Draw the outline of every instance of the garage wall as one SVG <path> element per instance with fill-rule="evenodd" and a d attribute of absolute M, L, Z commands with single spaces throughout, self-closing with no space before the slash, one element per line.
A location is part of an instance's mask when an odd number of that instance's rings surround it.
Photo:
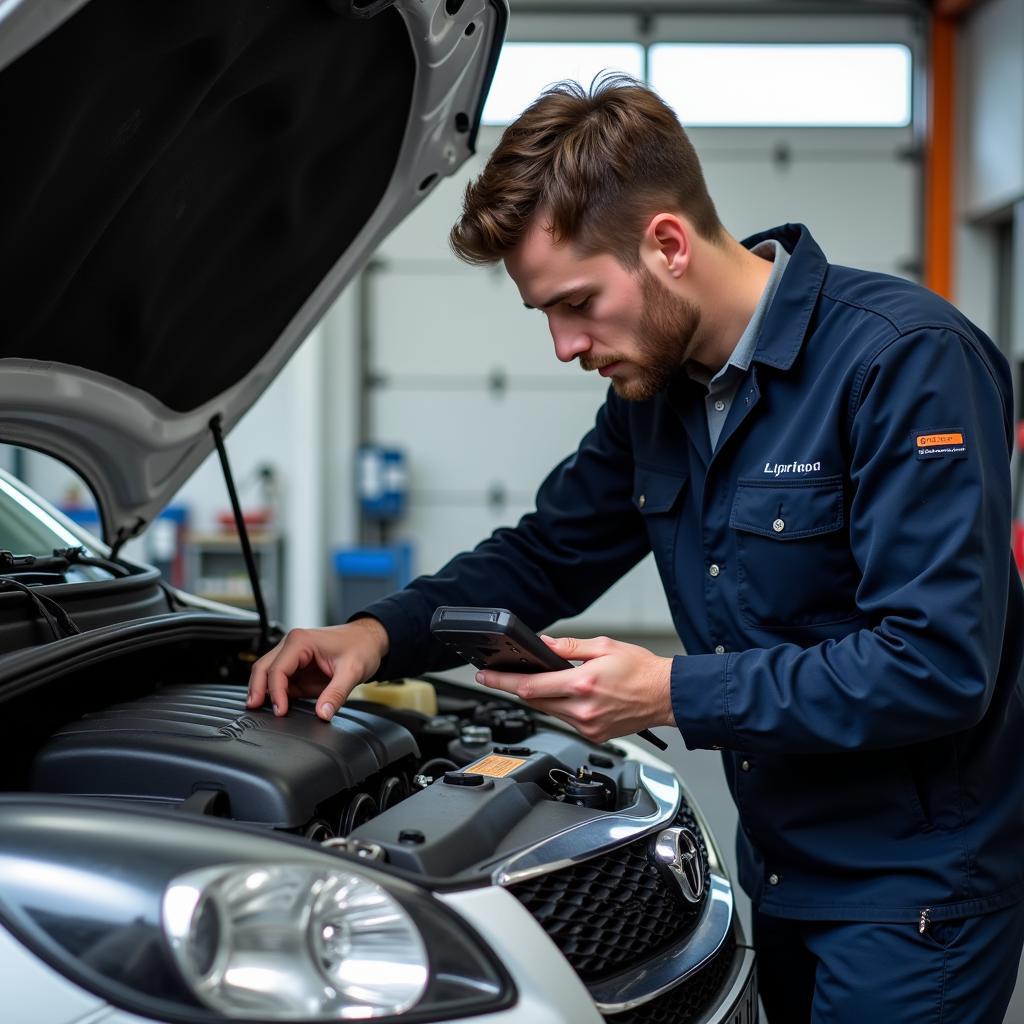
<path fill-rule="evenodd" d="M 958 78 L 962 84 L 963 118 L 959 149 L 962 154 L 962 201 L 964 212 L 971 217 L 979 217 L 1024 197 L 1024 21 L 1024 2 L 1020 0 L 989 0 L 978 6 L 964 22 L 957 45 Z"/>
<path fill-rule="evenodd" d="M 555 360 L 543 315 L 526 309 L 502 268 L 465 268 L 447 250 L 447 233 L 459 214 L 465 184 L 480 172 L 501 130 L 487 127 L 480 133 L 478 157 L 447 181 L 382 245 L 367 288 L 368 371 L 366 440 L 406 448 L 410 466 L 410 510 L 402 529 L 417 543 L 417 572 L 432 572 L 457 553 L 532 508 L 534 491 L 546 472 L 573 449 L 592 422 L 606 390 L 603 380 Z M 920 174 L 914 125 L 903 129 L 849 129 L 701 128 L 690 132 L 724 223 L 737 238 L 791 219 L 806 221 L 833 261 L 916 277 L 920 264 Z M 676 15 L 651 19 L 513 17 L 512 39 L 596 41 L 891 41 L 907 43 L 921 59 L 921 25 L 904 17 L 716 18 Z M 652 560 L 646 560 L 573 623 L 578 631 L 672 634 L 671 621 Z"/>
<path fill-rule="evenodd" d="M 1021 265 L 1020 205 L 1024 200 L 1024 0 L 990 0 L 977 6 L 960 24 L 956 44 L 957 122 L 955 300 L 981 327 L 998 339 L 1007 353 L 1024 357 L 1024 312 L 1020 311 L 1024 298 L 1024 269 Z M 1015 223 L 1012 251 L 1018 253 L 1001 285 L 999 229 Z M 1000 288 L 1007 292 L 1016 312 L 1000 315 Z"/>
<path fill-rule="evenodd" d="M 1024 0 L 990 0 L 975 7 L 960 23 L 955 44 L 957 137 L 954 301 L 997 342 L 1013 366 L 1018 420 L 1024 420 Z M 1014 460 L 1015 518 L 1024 519 L 1024 454 Z"/>

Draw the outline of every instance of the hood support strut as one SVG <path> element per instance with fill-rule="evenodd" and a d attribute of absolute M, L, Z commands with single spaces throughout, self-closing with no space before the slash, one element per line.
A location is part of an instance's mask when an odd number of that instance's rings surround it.
<path fill-rule="evenodd" d="M 251 545 L 231 471 L 224 441 L 221 414 L 217 414 L 210 421 L 209 426 L 215 442 L 231 504 L 236 527 L 238 533 L 260 623 L 260 651 L 265 651 L 270 647 L 269 636 L 269 622 Z"/>

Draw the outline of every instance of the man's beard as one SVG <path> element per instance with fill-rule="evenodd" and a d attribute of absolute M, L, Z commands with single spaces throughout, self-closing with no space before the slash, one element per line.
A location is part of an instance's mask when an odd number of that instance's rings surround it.
<path fill-rule="evenodd" d="M 645 401 L 664 389 L 689 358 L 694 337 L 700 325 L 700 310 L 695 304 L 670 292 L 642 265 L 639 274 L 643 304 L 643 311 L 638 329 L 637 344 L 644 361 L 643 367 L 620 356 L 608 356 L 593 360 L 581 355 L 580 364 L 584 370 L 594 370 L 622 361 L 628 363 L 634 371 L 629 378 L 612 377 L 612 386 L 621 398 L 632 401 Z"/>

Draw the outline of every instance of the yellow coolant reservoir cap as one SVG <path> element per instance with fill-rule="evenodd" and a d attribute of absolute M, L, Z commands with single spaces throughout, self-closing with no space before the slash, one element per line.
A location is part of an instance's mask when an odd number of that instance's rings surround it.
<path fill-rule="evenodd" d="M 435 687 L 430 683 L 422 680 L 407 679 L 383 682 L 374 681 L 359 685 L 351 692 L 351 699 L 369 701 L 401 709 L 417 711 L 430 716 L 438 715 L 438 707 Z"/>

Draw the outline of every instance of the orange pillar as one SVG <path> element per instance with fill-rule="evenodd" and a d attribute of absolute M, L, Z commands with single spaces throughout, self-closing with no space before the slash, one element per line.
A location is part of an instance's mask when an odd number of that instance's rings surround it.
<path fill-rule="evenodd" d="M 955 20 L 953 16 L 936 15 L 932 20 L 928 110 L 925 162 L 925 252 L 924 257 L 925 283 L 930 289 L 947 298 L 952 299 L 954 204 L 954 62 Z"/>

